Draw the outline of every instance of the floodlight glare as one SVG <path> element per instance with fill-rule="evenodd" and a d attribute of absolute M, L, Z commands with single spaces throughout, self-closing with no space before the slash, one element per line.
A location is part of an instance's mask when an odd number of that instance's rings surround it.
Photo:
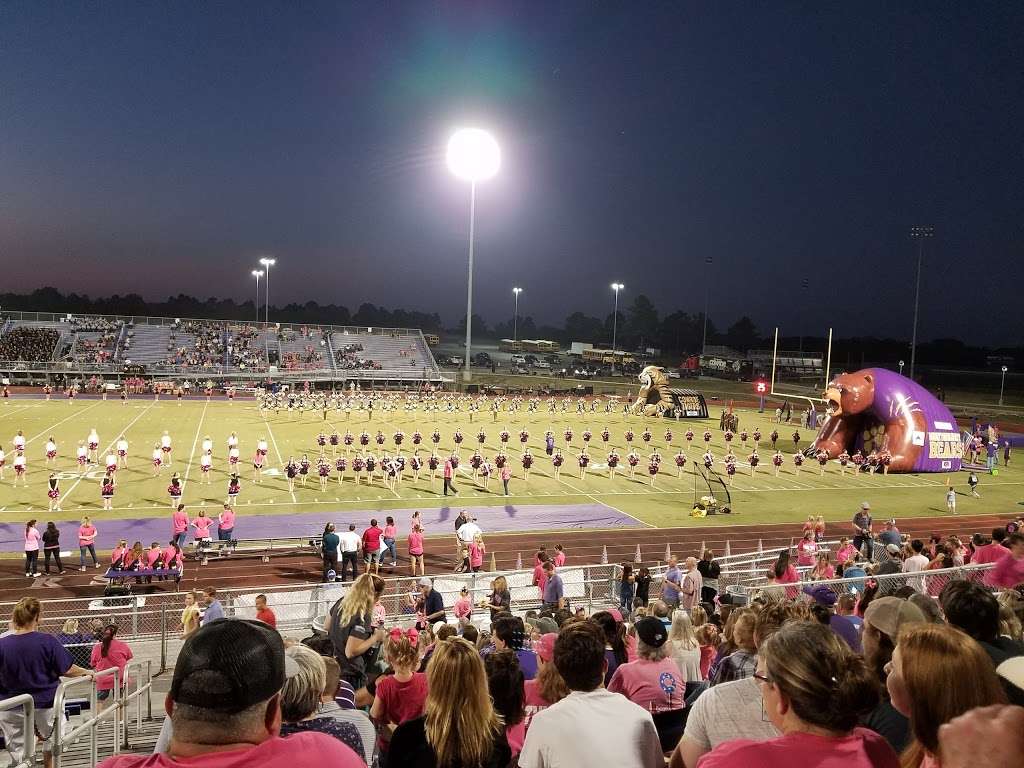
<path fill-rule="evenodd" d="M 501 162 L 501 153 L 498 144 L 492 135 L 486 131 L 476 128 L 463 128 L 455 131 L 448 143 L 446 157 L 448 166 L 451 172 L 458 177 L 475 183 L 492 177 L 498 172 Z"/>

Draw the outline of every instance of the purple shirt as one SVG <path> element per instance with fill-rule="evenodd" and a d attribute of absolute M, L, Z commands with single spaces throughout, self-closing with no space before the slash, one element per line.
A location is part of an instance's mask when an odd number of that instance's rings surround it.
<path fill-rule="evenodd" d="M 18 635 L 14 634 L 0 639 L 0 699 L 23 693 L 31 694 L 37 709 L 51 708 L 61 676 L 73 666 L 73 657 L 54 636 L 36 631 Z"/>
<path fill-rule="evenodd" d="M 563 584 L 560 576 L 556 573 L 552 573 L 545 585 L 543 595 L 543 602 L 552 604 L 556 603 L 564 596 L 563 589 Z"/>

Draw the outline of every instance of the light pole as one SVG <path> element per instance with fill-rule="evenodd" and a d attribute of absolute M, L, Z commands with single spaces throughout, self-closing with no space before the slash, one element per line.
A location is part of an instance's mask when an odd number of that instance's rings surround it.
<path fill-rule="evenodd" d="M 916 347 L 921 272 L 925 239 L 933 236 L 933 228 L 929 226 L 911 227 L 910 237 L 918 240 L 918 253 L 913 322 L 909 378 L 914 379 L 915 369 Z"/>
<path fill-rule="evenodd" d="M 706 275 L 705 284 L 705 302 L 703 322 L 702 348 L 701 353 L 704 356 L 706 347 L 707 328 L 709 297 L 709 287 L 710 279 L 708 275 Z M 705 259 L 705 263 L 709 268 L 713 261 L 711 256 L 707 256 Z"/>
<path fill-rule="evenodd" d="M 500 148 L 492 135 L 482 129 L 474 128 L 463 128 L 455 131 L 448 142 L 446 156 L 448 168 L 455 176 L 470 182 L 470 206 L 467 293 L 465 357 L 465 381 L 471 380 L 471 333 L 475 208 L 476 183 L 492 178 L 498 171 L 501 163 Z"/>
<path fill-rule="evenodd" d="M 614 292 L 613 327 L 612 363 L 611 371 L 613 376 L 615 372 L 615 357 L 617 337 L 617 311 L 619 291 L 625 288 L 624 284 L 616 282 L 611 284 L 611 287 Z"/>
<path fill-rule="evenodd" d="M 264 274 L 264 270 L 252 270 L 252 274 L 256 279 L 256 298 L 255 302 L 256 316 L 256 322 L 258 325 L 259 319 L 258 305 L 259 301 L 259 280 Z"/>
<path fill-rule="evenodd" d="M 265 324 L 269 326 L 269 282 L 270 268 L 276 264 L 276 259 L 267 257 L 259 259 L 259 263 L 265 267 L 266 271 L 266 289 Z"/>
<path fill-rule="evenodd" d="M 514 323 L 514 336 L 513 341 L 516 342 L 517 340 L 517 332 L 518 310 L 518 303 L 519 295 L 523 290 L 519 287 L 513 287 L 513 291 L 515 298 Z"/>
<path fill-rule="evenodd" d="M 1005 365 L 1001 367 L 1001 380 L 999 401 L 998 405 L 1003 406 L 1003 398 L 1004 392 L 1005 376 L 1009 368 Z"/>

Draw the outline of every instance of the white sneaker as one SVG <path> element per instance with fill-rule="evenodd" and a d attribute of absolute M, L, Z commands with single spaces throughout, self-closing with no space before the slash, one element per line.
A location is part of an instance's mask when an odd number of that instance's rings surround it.
<path fill-rule="evenodd" d="M 38 577 L 42 576 L 42 574 L 38 572 L 32 574 L 33 577 Z"/>

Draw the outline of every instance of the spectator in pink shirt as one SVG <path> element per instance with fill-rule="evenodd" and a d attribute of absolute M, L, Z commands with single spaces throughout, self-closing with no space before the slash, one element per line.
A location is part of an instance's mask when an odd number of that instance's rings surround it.
<path fill-rule="evenodd" d="M 86 552 L 88 551 L 92 558 L 95 569 L 99 567 L 95 549 L 95 539 L 97 534 L 97 530 L 88 516 L 83 517 L 78 531 L 80 554 L 80 571 L 86 571 Z"/>
<path fill-rule="evenodd" d="M 486 550 L 482 536 L 477 534 L 468 546 L 471 571 L 475 573 L 480 571 L 483 565 L 483 561 Z"/>
<path fill-rule="evenodd" d="M 419 569 L 419 575 L 424 575 L 424 549 L 423 530 L 419 523 L 414 523 L 407 540 L 410 559 L 410 571 L 413 576 L 417 576 L 417 565 Z"/>
<path fill-rule="evenodd" d="M 453 612 L 460 626 L 465 626 L 469 621 L 473 608 L 468 587 L 463 586 L 460 591 L 460 595 L 454 603 Z"/>
<path fill-rule="evenodd" d="M 790 562 L 790 555 L 788 551 L 781 551 L 777 560 L 772 566 L 771 571 L 775 578 L 775 584 L 794 584 L 799 582 L 799 576 L 795 568 Z M 795 599 L 800 591 L 795 587 L 786 587 L 786 597 L 789 599 Z"/>
<path fill-rule="evenodd" d="M 813 531 L 806 531 L 797 546 L 798 560 L 798 565 L 804 567 L 811 567 L 814 563 L 818 547 L 813 537 Z"/>
<path fill-rule="evenodd" d="M 547 575 L 544 569 L 544 564 L 549 561 L 549 557 L 546 552 L 539 551 L 537 555 L 537 559 L 533 574 L 532 584 L 539 588 L 539 597 L 543 602 L 544 596 L 544 592 L 547 581 Z"/>
<path fill-rule="evenodd" d="M 172 529 L 173 537 L 179 546 L 183 546 L 187 537 L 187 533 L 190 525 L 190 520 L 185 508 L 185 504 L 179 504 L 172 516 Z"/>
<path fill-rule="evenodd" d="M 234 538 L 234 531 L 236 514 L 230 505 L 225 504 L 219 516 L 218 523 L 218 539 L 224 541 L 229 541 Z"/>
<path fill-rule="evenodd" d="M 1005 589 L 1010 589 L 1024 583 L 1024 533 L 1016 532 L 1007 537 L 1008 551 L 996 563 L 991 579 L 993 586 Z"/>
<path fill-rule="evenodd" d="M 857 554 L 857 550 L 849 541 L 847 537 L 842 537 L 839 544 L 839 548 L 836 553 L 836 562 L 841 564 L 846 562 L 851 559 L 854 559 Z"/>
<path fill-rule="evenodd" d="M 190 523 L 196 530 L 196 539 L 200 541 L 211 541 L 210 529 L 213 524 L 213 519 L 207 516 L 205 510 L 200 510 L 198 517 Z"/>
<path fill-rule="evenodd" d="M 115 638 L 117 631 L 117 625 L 109 624 L 103 629 L 100 642 L 93 647 L 91 654 L 90 664 L 95 671 L 99 672 L 116 667 L 118 671 L 118 681 L 122 689 L 127 687 L 127 681 L 124 676 L 126 664 L 134 657 L 130 648 L 126 643 Z M 100 701 L 102 709 L 105 701 L 109 698 L 114 687 L 114 678 L 108 674 L 96 679 L 97 697 Z"/>
<path fill-rule="evenodd" d="M 684 708 L 686 680 L 669 654 L 668 631 L 660 619 L 653 617 L 643 617 L 635 626 L 638 639 L 638 660 L 619 665 L 608 684 L 608 691 L 622 694 L 632 702 L 651 712 L 679 710 Z"/>
<path fill-rule="evenodd" d="M 397 567 L 398 563 L 396 544 L 396 538 L 397 530 L 393 516 L 387 516 L 385 525 L 383 529 L 382 536 L 384 547 L 381 554 L 382 558 L 385 551 L 389 553 L 392 561 L 390 566 Z"/>
<path fill-rule="evenodd" d="M 556 569 L 562 567 L 566 560 L 566 556 L 564 552 L 563 547 L 561 544 L 554 545 L 555 553 L 553 557 L 553 562 Z"/>

